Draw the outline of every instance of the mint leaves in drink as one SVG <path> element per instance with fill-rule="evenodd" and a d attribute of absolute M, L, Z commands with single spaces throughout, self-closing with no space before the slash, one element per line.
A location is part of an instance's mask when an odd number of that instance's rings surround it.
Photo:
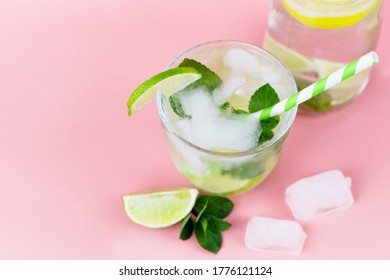
<path fill-rule="evenodd" d="M 191 90 L 198 88 L 203 88 L 212 94 L 215 89 L 222 85 L 223 82 L 217 74 L 198 61 L 186 58 L 179 64 L 178 68 L 183 67 L 190 67 L 201 73 L 202 77 L 179 91 L 170 96 L 169 101 L 172 108 L 175 113 L 182 118 L 191 119 L 191 115 L 184 111 L 181 101 L 182 95 L 191 94 Z M 267 83 L 256 90 L 251 97 L 248 106 L 248 110 L 246 111 L 232 107 L 230 103 L 226 102 L 218 107 L 222 111 L 230 110 L 234 114 L 247 114 L 256 112 L 268 107 L 274 105 L 280 101 L 278 95 L 270 84 Z M 279 115 L 265 120 L 260 121 L 262 129 L 262 132 L 258 140 L 258 146 L 272 139 L 274 135 L 273 129 L 277 126 L 280 120 Z"/>
<path fill-rule="evenodd" d="M 249 113 L 253 113 L 261 110 L 265 108 L 273 105 L 279 102 L 279 98 L 277 94 L 271 85 L 267 83 L 255 91 L 251 98 L 249 102 L 248 109 Z"/>
<path fill-rule="evenodd" d="M 280 101 L 280 100 L 274 88 L 268 83 L 258 88 L 251 97 L 248 106 L 248 112 L 232 108 L 228 102 L 225 103 L 220 106 L 220 110 L 226 110 L 230 109 L 236 114 L 243 114 L 254 113 L 259 111 L 270 106 L 274 105 Z M 275 116 L 270 118 L 260 121 L 261 126 L 263 130 L 260 136 L 258 141 L 258 145 L 260 145 L 267 141 L 271 140 L 274 135 L 273 129 L 277 126 L 280 120 L 280 116 Z"/>
<path fill-rule="evenodd" d="M 220 249 L 222 244 L 222 232 L 228 230 L 231 226 L 231 224 L 223 220 L 225 218 L 230 214 L 234 206 L 230 199 L 223 197 L 205 195 L 197 198 L 195 205 L 191 213 L 190 213 L 183 219 L 180 234 L 180 239 L 187 240 L 191 237 L 194 231 L 197 240 L 201 247 L 213 253 L 217 253 Z"/>
<path fill-rule="evenodd" d="M 280 101 L 280 100 L 277 94 L 270 84 L 267 83 L 259 88 L 255 92 L 250 99 L 248 109 L 249 113 L 253 113 L 259 111 L 268 107 L 274 105 Z M 276 116 L 260 121 L 263 130 L 259 138 L 258 144 L 260 145 L 267 141 L 271 140 L 275 133 L 271 130 L 276 127 L 280 120 L 280 116 Z"/>

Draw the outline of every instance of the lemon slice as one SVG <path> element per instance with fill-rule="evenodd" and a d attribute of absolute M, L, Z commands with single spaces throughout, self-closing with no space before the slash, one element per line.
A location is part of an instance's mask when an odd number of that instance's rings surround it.
<path fill-rule="evenodd" d="M 158 228 L 167 227 L 181 221 L 192 209 L 195 203 L 198 193 L 197 189 L 187 188 L 175 188 L 171 189 L 160 190 L 152 192 L 124 195 L 122 198 L 123 206 L 127 216 L 134 222 L 145 227 L 152 228 Z"/>
<path fill-rule="evenodd" d="M 279 43 L 274 39 L 266 32 L 263 43 L 263 48 L 267 50 L 285 64 L 288 69 L 292 72 L 301 72 L 313 70 L 313 64 L 311 60 L 291 49 L 286 47 Z"/>
<path fill-rule="evenodd" d="M 179 67 L 164 71 L 150 78 L 143 83 L 138 87 L 135 90 L 131 95 L 127 103 L 128 111 L 129 116 L 136 111 L 140 109 L 155 98 L 158 89 L 160 89 L 163 94 L 168 97 L 174 93 L 184 88 L 188 85 L 201 78 L 201 74 L 196 70 L 192 68 L 188 67 Z"/>
<path fill-rule="evenodd" d="M 355 24 L 366 17 L 368 15 L 376 8 L 380 1 L 381 0 L 282 0 L 282 3 L 285 9 L 296 19 L 305 25 L 317 28 L 328 29 L 344 28 Z"/>

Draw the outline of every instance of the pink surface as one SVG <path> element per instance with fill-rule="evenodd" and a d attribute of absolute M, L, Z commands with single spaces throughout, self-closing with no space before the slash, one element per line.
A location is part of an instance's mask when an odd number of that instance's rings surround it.
<path fill-rule="evenodd" d="M 280 161 L 269 178 L 258 188 L 241 196 L 233 197 L 235 209 L 228 219 L 234 226 L 224 235 L 224 245 L 217 256 L 200 249 L 194 238 L 186 242 L 179 240 L 179 225 L 159 230 L 145 229 L 126 219 L 120 200 L 123 194 L 150 189 L 189 185 L 175 168 L 168 152 L 155 105 L 151 105 L 131 118 L 127 117 L 126 102 L 130 92 L 145 79 L 163 69 L 177 54 L 198 43 L 218 39 L 235 39 L 261 44 L 271 1 L 246 0 L 210 1 L 153 0 L 73 1 L 0 1 L 0 259 L 275 259 L 390 259 L 390 134 L 388 125 L 390 97 L 388 93 L 390 74 L 389 34 L 390 30 L 389 3 L 384 3 L 385 14 L 381 40 L 377 50 L 381 61 L 373 71 L 373 77 L 366 91 L 355 103 L 341 111 L 321 117 L 298 116 Z M 301 223 L 308 236 L 303 253 L 297 256 L 254 252 L 244 248 L 245 225 L 252 216 L 259 215 L 287 219 L 294 218 L 284 201 L 284 189 L 300 178 L 330 169 L 340 169 L 353 180 L 352 190 L 357 202 L 351 209 L 320 219 Z"/>

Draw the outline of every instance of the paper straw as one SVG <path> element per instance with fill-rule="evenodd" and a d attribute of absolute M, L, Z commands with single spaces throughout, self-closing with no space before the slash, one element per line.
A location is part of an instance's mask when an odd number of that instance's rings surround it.
<path fill-rule="evenodd" d="M 283 100 L 272 106 L 268 107 L 253 114 L 253 115 L 257 116 L 262 120 L 281 114 L 287 111 L 317 95 L 332 87 L 349 78 L 369 68 L 380 61 L 379 60 L 377 55 L 373 50 L 365 55 L 356 60 L 351 63 L 323 78 L 302 90 L 292 95 L 288 98 Z"/>

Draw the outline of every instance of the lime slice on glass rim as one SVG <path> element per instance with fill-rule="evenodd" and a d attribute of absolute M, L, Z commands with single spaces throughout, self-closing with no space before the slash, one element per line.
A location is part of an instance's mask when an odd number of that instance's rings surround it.
<path fill-rule="evenodd" d="M 302 23 L 308 26 L 325 29 L 332 29 L 348 27 L 357 23 L 366 17 L 376 8 L 380 1 L 381 0 L 282 0 L 282 4 L 289 14 Z"/>
<path fill-rule="evenodd" d="M 192 68 L 188 67 L 179 67 L 164 71 L 152 77 L 147 80 L 134 90 L 129 99 L 127 103 L 128 111 L 128 116 L 132 115 L 135 111 L 139 110 L 155 98 L 158 88 L 166 96 L 168 97 L 174 93 L 184 88 L 195 81 L 201 78 L 201 74 L 196 70 Z"/>
<path fill-rule="evenodd" d="M 150 228 L 161 228 L 170 226 L 180 221 L 189 213 L 190 213 L 194 205 L 198 194 L 198 190 L 191 188 L 171 188 L 173 189 L 168 189 L 149 192 L 126 195 L 122 196 L 123 206 L 127 216 L 134 222 L 142 226 Z"/>

